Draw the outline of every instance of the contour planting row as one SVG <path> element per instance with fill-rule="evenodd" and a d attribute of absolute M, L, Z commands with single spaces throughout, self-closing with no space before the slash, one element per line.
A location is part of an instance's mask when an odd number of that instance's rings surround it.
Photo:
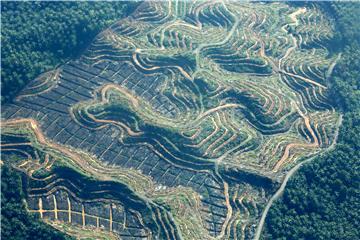
<path fill-rule="evenodd" d="M 59 79 L 59 69 L 51 71 L 42 74 L 33 81 L 26 86 L 28 87 L 24 89 L 18 94 L 20 95 L 16 98 L 18 99 L 25 98 L 23 97 L 35 95 L 48 91 L 54 86 L 56 85 Z"/>
<path fill-rule="evenodd" d="M 81 176 L 67 176 L 68 167 L 58 166 L 51 152 L 32 151 L 32 143 L 7 134 L 1 144 L 7 157 L 15 154 L 26 160 L 16 165 L 30 176 L 42 169 L 52 172 L 53 176 L 44 176 L 30 177 L 32 210 L 44 218 L 73 223 L 81 228 L 89 226 L 107 231 L 119 231 L 122 237 L 150 237 L 157 233 L 161 239 L 177 238 L 178 233 L 189 239 L 219 238 L 248 239 L 252 237 L 263 206 L 278 186 L 274 179 L 298 162 L 332 146 L 338 114 L 333 111 L 326 92 L 327 78 L 338 58 L 328 56 L 326 38 L 331 36 L 332 27 L 315 7 L 294 8 L 282 3 L 255 4 L 211 1 L 151 2 L 144 3 L 129 17 L 114 24 L 99 35 L 79 60 L 68 62 L 52 73 L 45 74 L 27 86 L 17 101 L 2 108 L 2 118 L 20 121 L 27 117 L 38 133 L 43 132 L 42 141 L 71 155 L 81 149 L 80 157 L 74 156 L 63 161 L 75 164 L 82 171 Z M 146 204 L 144 212 L 134 209 L 125 197 L 113 190 L 133 189 L 144 195 L 148 201 L 137 195 L 131 198 Z M 126 217 L 135 218 L 136 227 L 127 222 Z M 315 27 L 324 28 L 315 32 Z"/>
<path fill-rule="evenodd" d="M 254 234 L 256 227 L 257 220 L 260 216 L 264 205 L 266 202 L 269 195 L 263 189 L 259 188 L 255 188 L 245 184 L 236 184 L 232 190 L 231 199 L 231 204 L 233 208 L 234 213 L 227 230 L 227 239 L 250 239 Z"/>
<path fill-rule="evenodd" d="M 95 181 L 83 177 L 79 175 L 67 168 L 61 169 L 55 169 L 54 174 L 50 178 L 33 180 L 32 178 L 28 183 L 28 196 L 34 198 L 41 198 L 38 209 L 35 208 L 31 210 L 37 210 L 44 218 L 56 219 L 55 211 L 50 211 L 55 208 L 56 198 L 47 197 L 52 194 L 55 195 L 57 191 L 64 190 L 69 196 L 74 195 L 68 200 L 63 198 L 59 205 L 64 207 L 69 215 L 69 204 L 71 207 L 71 217 L 70 221 L 78 225 L 86 226 L 86 219 L 89 225 L 93 225 L 98 216 L 102 220 L 99 224 L 104 225 L 106 230 L 115 231 L 119 231 L 121 236 L 143 237 L 150 234 L 149 229 L 153 235 L 160 234 L 164 239 L 175 226 L 167 217 L 165 211 L 163 216 L 159 215 L 162 210 L 148 204 L 144 203 L 126 187 L 114 182 Z M 101 206 L 104 210 L 95 207 L 92 202 Z M 153 215 L 156 216 L 153 220 L 149 217 Z M 123 211 L 125 205 L 129 210 Z M 109 211 L 105 211 L 106 207 L 110 207 Z M 85 218 L 87 214 L 91 218 Z M 115 206 L 121 204 L 119 208 Z M 121 233 L 123 229 L 126 233 Z M 132 229 L 132 234 L 128 231 Z M 156 233 L 160 230 L 164 232 Z M 134 212 L 129 215 L 130 211 Z M 177 238 L 175 234 L 174 238 Z"/>
<path fill-rule="evenodd" d="M 42 149 L 33 148 L 33 141 L 23 134 L 18 135 L 14 132 L 2 136 L 3 141 L 2 148 L 3 160 L 27 173 L 23 186 L 27 193 L 29 210 L 38 213 L 40 217 L 52 220 L 58 220 L 86 227 L 95 225 L 97 228 L 112 231 L 125 238 L 130 237 L 131 239 L 140 237 L 155 236 L 157 235 L 165 239 L 177 239 L 176 227 L 167 214 L 163 209 L 151 202 L 146 202 L 125 185 L 119 182 L 99 180 L 86 176 L 69 167 L 61 165 L 61 159 L 52 157 L 50 158 L 48 154 L 44 154 Z M 9 145 L 7 142 L 16 138 L 16 144 Z M 29 153 L 25 158 L 23 152 L 35 152 L 33 157 Z M 13 158 L 14 154 L 18 157 Z M 108 212 L 105 208 L 109 208 Z"/>
<path fill-rule="evenodd" d="M 132 104 L 124 104 L 123 100 L 119 100 L 125 96 L 117 95 L 121 92 L 114 92 L 110 94 L 104 94 L 110 98 L 105 101 L 102 98 L 102 104 L 93 106 L 84 104 L 79 108 L 73 108 L 74 116 L 77 122 L 86 127 L 100 128 L 102 124 L 106 124 L 115 125 L 121 128 L 125 135 L 121 140 L 124 144 L 149 144 L 154 147 L 158 154 L 167 159 L 173 163 L 178 162 L 179 165 L 188 164 L 187 162 L 194 157 L 190 162 L 194 164 L 209 154 L 214 155 L 221 148 L 223 149 L 218 156 L 219 157 L 230 149 L 239 148 L 244 142 L 245 138 L 238 134 L 239 129 L 237 128 L 233 118 L 228 118 L 231 114 L 223 112 L 216 112 L 208 117 L 204 117 L 199 124 L 193 126 L 189 133 L 185 131 L 177 132 L 176 128 L 170 128 L 171 124 L 167 127 L 161 124 L 148 122 L 145 118 L 152 114 L 143 115 L 140 109 L 134 109 Z M 250 118 L 254 114 L 249 114 L 249 119 L 256 127 L 257 123 Z M 242 99 L 241 95 L 237 96 L 233 94 L 232 99 Z M 279 129 L 276 125 L 266 124 L 267 127 L 273 126 L 274 129 Z M 292 121 L 288 119 L 289 129 Z M 193 130 L 197 131 L 192 135 Z M 226 94 L 222 97 L 226 98 Z M 247 111 L 246 107 L 243 111 Z M 206 112 L 213 111 L 211 109 Z M 261 126 L 265 131 L 265 127 Z M 191 165 L 186 166 L 191 167 Z"/>
<path fill-rule="evenodd" d="M 113 148 L 108 148 L 107 152 L 103 154 L 103 158 L 111 160 L 117 159 L 117 162 L 112 164 L 123 165 L 126 167 L 134 167 L 143 171 L 143 172 L 152 176 L 159 182 L 168 186 L 181 185 L 186 186 L 190 186 L 196 189 L 204 196 L 204 210 L 206 214 L 210 214 L 213 212 L 219 212 L 219 210 L 212 210 L 215 206 L 211 205 L 216 203 L 218 198 L 220 201 L 218 206 L 222 206 L 224 201 L 221 201 L 222 192 L 221 188 L 212 190 L 210 183 L 203 183 L 207 182 L 206 178 L 198 176 L 197 174 L 180 171 L 166 163 L 159 164 L 160 159 L 154 155 L 151 159 L 149 150 L 146 155 L 141 149 L 135 148 L 132 147 L 128 153 L 126 151 L 126 147 L 117 147 L 123 154 L 117 154 L 112 158 L 107 158 L 111 154 Z M 105 137 L 109 135 L 105 133 L 101 139 L 97 133 L 97 137 L 91 139 L 99 139 L 99 143 L 107 144 Z M 82 149 L 92 151 L 98 149 L 103 149 L 98 147 L 96 143 L 92 149 L 87 149 L 86 145 L 81 144 Z M 217 195 L 216 199 L 212 199 L 209 193 L 215 191 Z M 142 156 L 147 156 L 146 161 L 144 162 L 138 162 L 138 158 L 144 157 Z M 215 233 L 219 231 L 220 225 L 219 226 L 212 228 Z M 64 119 L 57 121 L 53 121 L 56 123 L 65 123 Z M 61 141 L 62 138 L 56 136 L 54 139 Z M 62 127 L 68 130 L 68 125 Z M 153 157 L 157 159 L 157 161 L 152 161 Z M 225 206 L 219 208 L 226 210 Z M 81 141 L 75 141 L 80 143 L 83 141 L 79 139 Z M 55 133 L 58 131 L 50 131 Z M 79 134 L 79 136 L 83 136 L 83 134 Z M 210 220 L 214 218 L 210 216 Z M 138 151 L 133 152 L 136 149 Z M 88 142 L 89 138 L 87 138 Z"/>
<path fill-rule="evenodd" d="M 324 15 L 316 6 L 312 5 L 311 7 L 307 8 L 307 11 L 303 15 L 299 16 L 299 21 L 301 22 L 293 31 L 299 42 L 299 46 L 306 48 L 322 48 L 326 50 L 329 46 L 333 37 L 333 29 L 332 25 L 329 21 Z"/>
<path fill-rule="evenodd" d="M 138 168 L 139 169 L 154 177 L 159 182 L 170 187 L 174 185 L 178 185 L 189 186 L 197 190 L 202 196 L 202 209 L 204 216 L 204 220 L 210 233 L 216 235 L 221 231 L 222 225 L 226 216 L 227 211 L 223 197 L 223 189 L 206 174 L 197 174 L 179 170 L 166 163 L 159 165 L 161 168 L 150 168 L 150 172 L 147 171 L 149 165 L 145 163 L 143 166 Z M 57 169 L 55 174 L 47 175 L 43 180 L 33 183 L 37 186 L 30 187 L 33 189 L 31 194 L 38 196 L 48 195 L 59 189 L 66 189 L 67 192 L 79 197 L 85 201 L 89 200 L 90 196 L 81 195 L 93 191 L 86 185 L 86 179 L 83 179 L 75 173 L 76 177 L 71 174 L 71 169 L 65 168 L 67 169 Z M 101 183 L 101 187 L 98 187 L 102 197 L 111 189 L 113 190 L 115 186 L 109 184 L 109 190 L 106 190 L 106 183 Z M 50 212 L 46 218 L 54 218 L 55 216 L 53 210 L 45 207 L 43 212 Z M 127 160 L 136 158 L 137 153 L 142 153 L 138 156 L 143 156 L 144 152 L 139 151 L 132 154 L 136 156 L 128 155 Z M 171 179 L 178 180 L 178 183 L 172 183 Z M 80 195 L 75 193 L 77 190 L 82 191 Z M 88 184 L 94 188 L 95 182 Z M 136 161 L 129 161 L 132 163 L 136 163 Z M 22 168 L 26 166 L 21 163 Z M 75 215 L 79 217 L 78 211 Z M 94 193 L 99 191 L 94 189 Z M 82 220 L 83 222 L 88 222 L 90 221 Z M 36 212 L 37 209 L 31 209 Z M 96 218 L 93 215 L 91 219 Z M 35 178 L 39 179 L 39 175 Z M 124 189 L 119 192 L 124 192 Z M 84 188 L 87 190 L 80 190 Z M 112 195 L 113 193 L 107 193 Z M 96 198 L 94 195 L 92 198 Z"/>

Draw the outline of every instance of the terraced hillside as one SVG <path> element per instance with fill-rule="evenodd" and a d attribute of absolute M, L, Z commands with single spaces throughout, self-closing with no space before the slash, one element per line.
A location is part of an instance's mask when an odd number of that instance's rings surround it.
<path fill-rule="evenodd" d="M 22 172 L 28 209 L 56 227 L 76 236 L 110 239 L 252 239 L 264 207 L 280 185 L 285 174 L 298 163 L 325 151 L 334 144 L 340 116 L 331 105 L 327 90 L 329 76 L 339 57 L 331 55 L 328 49 L 333 36 L 334 24 L 315 7 L 297 8 L 281 3 L 243 3 L 216 1 L 155 2 L 143 2 L 131 16 L 118 22 L 98 35 L 81 57 L 37 78 L 24 89 L 13 103 L 2 107 L 2 158 Z"/>

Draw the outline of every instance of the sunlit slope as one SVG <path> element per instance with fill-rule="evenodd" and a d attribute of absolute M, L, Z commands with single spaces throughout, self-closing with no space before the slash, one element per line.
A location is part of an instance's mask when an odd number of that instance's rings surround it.
<path fill-rule="evenodd" d="M 263 208 L 282 180 L 282 176 L 298 162 L 325 151 L 333 142 L 339 115 L 332 107 L 328 94 L 328 78 L 339 56 L 330 55 L 328 50 L 334 30 L 333 23 L 314 7 L 294 8 L 282 3 L 244 3 L 212 1 L 176 2 L 145 2 L 129 17 L 120 21 L 99 34 L 80 59 L 68 63 L 51 72 L 42 75 L 21 92 L 13 104 L 4 106 L 2 112 L 5 128 L 17 137 L 5 138 L 4 144 L 11 144 L 20 135 L 12 130 L 21 125 L 30 132 L 41 131 L 36 136 L 38 142 L 35 148 L 54 148 L 67 157 L 53 162 L 60 164 L 74 164 L 70 169 L 48 167 L 47 153 L 33 154 L 34 140 L 23 149 L 23 144 L 5 148 L 3 152 L 9 162 L 13 153 L 25 160 L 13 164 L 24 171 L 30 179 L 43 167 L 48 173 L 28 188 L 29 210 L 54 223 L 94 232 L 103 231 L 110 232 L 109 238 L 134 239 L 142 238 L 155 239 L 252 239 Z M 129 214 L 137 225 L 127 224 Z M 60 210 L 55 206 L 58 201 L 65 206 Z M 113 217 L 122 209 L 119 220 Z M 91 204 L 100 205 L 101 213 Z M 25 167 L 31 163 L 32 168 Z"/>

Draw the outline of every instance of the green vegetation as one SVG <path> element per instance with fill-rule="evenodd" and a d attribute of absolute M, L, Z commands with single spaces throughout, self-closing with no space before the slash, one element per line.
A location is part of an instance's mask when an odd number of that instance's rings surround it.
<path fill-rule="evenodd" d="M 325 4 L 308 3 L 305 7 L 282 3 L 221 3 L 212 1 L 176 2 L 145 1 L 132 15 L 107 28 L 115 19 L 128 13 L 130 8 L 101 2 L 99 9 L 89 3 L 55 3 L 24 3 L 32 12 L 10 4 L 5 9 L 9 18 L 6 30 L 17 29 L 16 33 L 7 39 L 5 85 L 5 100 L 16 94 L 16 104 L 4 105 L 2 128 L 2 164 L 13 166 L 24 173 L 20 183 L 26 196 L 19 198 L 18 202 L 26 201 L 27 209 L 68 234 L 84 237 L 82 231 L 95 239 L 100 230 L 119 238 L 194 239 L 252 239 L 264 207 L 278 187 L 282 176 L 299 162 L 322 153 L 317 161 L 303 170 L 301 175 L 291 182 L 283 200 L 270 212 L 268 238 L 333 238 L 336 234 L 355 239 L 358 233 L 353 229 L 357 219 L 356 212 L 349 210 L 356 207 L 356 171 L 356 149 L 357 145 L 358 93 L 350 97 L 344 95 L 355 91 L 358 76 L 357 69 L 350 70 L 347 65 L 355 64 L 358 51 L 351 31 L 340 35 L 334 29 L 344 29 L 342 21 L 336 23 L 325 15 L 330 11 Z M 27 80 L 59 64 L 57 68 L 42 75 L 20 92 L 15 94 Z M 344 127 L 339 137 L 340 111 L 344 113 Z M 346 38 L 347 47 L 341 48 L 333 43 L 345 42 L 340 38 Z M 324 155 L 334 148 L 336 142 L 340 143 L 331 155 Z M 32 20 L 11 17 L 23 14 Z M 339 230 L 338 220 L 346 226 Z M 18 162 L 12 154 L 20 155 Z M 25 77 L 17 75 L 17 68 Z M 23 22 L 20 32 L 18 22 Z M 101 34 L 93 38 L 103 28 Z"/>
<path fill-rule="evenodd" d="M 305 166 L 299 172 L 289 183 L 282 199 L 274 204 L 270 210 L 267 220 L 267 232 L 263 235 L 264 239 L 358 239 L 360 235 L 358 224 L 360 220 L 360 192 L 359 188 L 360 180 L 358 169 L 360 156 L 359 148 L 360 144 L 360 63 L 359 59 L 360 49 L 360 25 L 355 20 L 360 13 L 360 5 L 353 3 L 334 3 L 332 6 L 336 16 L 338 27 L 341 33 L 341 41 L 344 45 L 344 50 L 342 58 L 336 67 L 330 80 L 332 91 L 336 105 L 344 114 L 344 120 L 340 132 L 338 142 L 335 150 Z"/>
<path fill-rule="evenodd" d="M 27 212 L 23 200 L 25 196 L 22 187 L 21 174 L 7 165 L 3 165 L 1 171 L 1 236 L 3 239 L 16 240 L 36 239 L 41 240 L 60 239 L 72 239 L 72 238 L 46 224 L 33 215 Z"/>
<path fill-rule="evenodd" d="M 7 102 L 30 81 L 41 73 L 52 69 L 57 65 L 79 55 L 100 30 L 110 25 L 116 20 L 128 14 L 137 3 L 119 2 L 36 2 L 2 2 L 1 7 L 1 21 L 2 25 L 1 32 L 2 50 L 1 63 L 2 67 L 1 76 L 1 102 Z M 71 239 L 54 229 L 27 212 L 23 203 L 24 194 L 21 188 L 20 174 L 7 165 L 2 167 L 1 200 L 2 207 L 1 212 L 1 234 L 4 239 Z"/>
<path fill-rule="evenodd" d="M 2 47 L 2 56 L 1 63 L 2 67 L 1 76 L 1 102 L 6 102 L 11 100 L 13 96 L 31 80 L 38 76 L 39 74 L 52 69 L 56 66 L 66 61 L 79 55 L 92 40 L 96 34 L 119 19 L 129 14 L 138 3 L 134 2 L 130 3 L 126 2 L 33 2 L 3 2 L 1 5 L 1 19 L 2 27 L 1 31 Z"/>

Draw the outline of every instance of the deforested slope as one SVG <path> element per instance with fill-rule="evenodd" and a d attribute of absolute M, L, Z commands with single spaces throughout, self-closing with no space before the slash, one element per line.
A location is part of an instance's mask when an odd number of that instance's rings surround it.
<path fill-rule="evenodd" d="M 299 8 L 282 3 L 225 3 L 221 1 L 197 2 L 149 2 L 141 3 L 132 15 L 114 24 L 100 33 L 78 60 L 68 62 L 55 70 L 39 76 L 20 93 L 14 103 L 4 106 L 2 111 L 5 140 L 4 155 L 19 154 L 25 161 L 11 164 L 29 175 L 29 209 L 50 222 L 88 231 L 105 231 L 112 237 L 126 239 L 252 239 L 265 205 L 280 185 L 285 174 L 299 162 L 326 151 L 334 142 L 340 116 L 332 106 L 328 93 L 328 73 L 340 56 L 331 55 L 328 48 L 334 33 L 333 23 L 315 5 Z M 31 136 L 31 140 L 11 145 L 20 135 L 14 130 L 20 126 Z M 54 150 L 59 156 L 49 157 Z"/>

